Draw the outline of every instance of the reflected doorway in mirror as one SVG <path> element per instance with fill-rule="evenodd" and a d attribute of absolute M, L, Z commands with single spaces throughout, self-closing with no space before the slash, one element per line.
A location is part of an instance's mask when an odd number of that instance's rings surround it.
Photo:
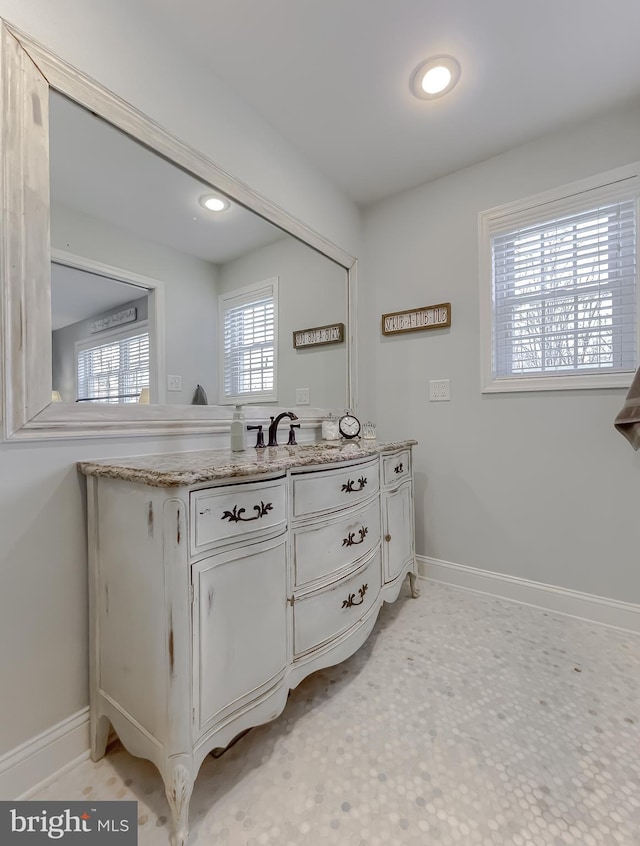
<path fill-rule="evenodd" d="M 65 401 L 92 405 L 96 402 L 114 404 L 164 402 L 164 295 L 163 282 L 53 248 L 51 270 L 52 382 Z"/>

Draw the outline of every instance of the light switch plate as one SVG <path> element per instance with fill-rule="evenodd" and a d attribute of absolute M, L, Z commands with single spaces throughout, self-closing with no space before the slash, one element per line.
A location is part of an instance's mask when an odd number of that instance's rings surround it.
<path fill-rule="evenodd" d="M 444 379 L 442 380 L 429 380 L 429 401 L 450 401 L 450 379 Z"/>
<path fill-rule="evenodd" d="M 296 405 L 300 406 L 303 405 L 310 405 L 310 395 L 309 388 L 296 388 Z"/>
<path fill-rule="evenodd" d="M 182 391 L 182 377 L 178 375 L 167 375 L 167 391 Z"/>

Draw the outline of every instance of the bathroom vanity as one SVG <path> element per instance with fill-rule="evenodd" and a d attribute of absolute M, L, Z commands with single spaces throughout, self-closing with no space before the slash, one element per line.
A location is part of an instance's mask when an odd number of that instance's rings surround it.
<path fill-rule="evenodd" d="M 412 595 L 416 596 L 411 449 L 416 440 L 397 443 L 358 442 L 251 449 L 241 453 L 217 450 L 79 463 L 79 469 L 87 476 L 91 631 L 91 755 L 97 761 L 105 752 L 111 724 L 130 753 L 152 760 L 162 774 L 173 819 L 172 843 L 182 845 L 187 841 L 189 800 L 198 770 L 207 753 L 226 746 L 242 731 L 275 718 L 284 709 L 289 691 L 311 672 L 345 659 L 362 645 L 372 629 L 382 602 L 395 600 L 407 574 Z"/>

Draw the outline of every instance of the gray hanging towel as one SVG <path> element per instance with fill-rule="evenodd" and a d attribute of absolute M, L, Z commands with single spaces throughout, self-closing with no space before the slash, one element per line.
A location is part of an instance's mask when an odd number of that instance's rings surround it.
<path fill-rule="evenodd" d="M 627 438 L 636 451 L 640 446 L 640 369 L 639 367 L 627 394 L 623 407 L 615 418 L 614 424 L 616 428 L 623 436 Z"/>
<path fill-rule="evenodd" d="M 206 393 L 203 387 L 198 384 L 194 393 L 191 405 L 207 405 L 208 401 Z"/>

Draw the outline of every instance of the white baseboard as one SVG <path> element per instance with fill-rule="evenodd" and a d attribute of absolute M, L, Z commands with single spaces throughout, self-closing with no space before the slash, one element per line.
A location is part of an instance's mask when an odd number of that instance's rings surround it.
<path fill-rule="evenodd" d="M 0 757 L 0 800 L 27 799 L 64 772 L 89 757 L 89 711 L 88 706 L 46 731 Z"/>
<path fill-rule="evenodd" d="M 417 556 L 419 574 L 430 580 L 521 603 L 577 618 L 640 634 L 640 605 L 629 603 L 510 576 L 424 556 Z"/>

